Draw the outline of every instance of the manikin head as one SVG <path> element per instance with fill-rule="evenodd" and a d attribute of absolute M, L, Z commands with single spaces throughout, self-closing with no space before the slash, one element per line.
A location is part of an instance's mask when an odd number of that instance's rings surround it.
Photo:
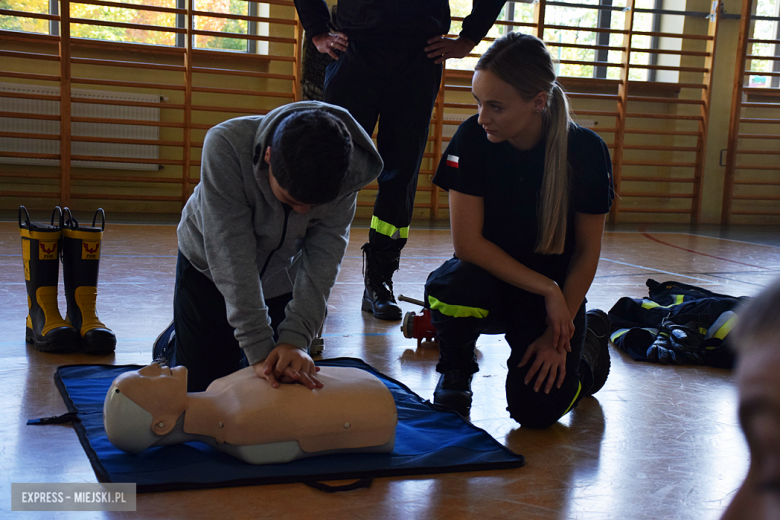
<path fill-rule="evenodd" d="M 738 353 L 736 378 L 739 392 L 739 419 L 750 450 L 750 466 L 745 480 L 725 514 L 722 520 L 734 520 L 746 518 L 760 520 L 780 518 L 780 378 L 776 377 L 780 370 L 780 321 L 776 318 L 780 304 L 780 279 L 745 306 L 739 314 L 738 323 L 730 335 Z"/>
<path fill-rule="evenodd" d="M 138 453 L 153 445 L 173 429 L 178 419 L 186 409 L 187 399 L 187 369 L 181 366 L 170 368 L 154 363 L 139 370 L 126 372 L 115 379 L 108 392 L 104 404 L 104 425 L 109 441 L 121 450 L 131 453 Z"/>

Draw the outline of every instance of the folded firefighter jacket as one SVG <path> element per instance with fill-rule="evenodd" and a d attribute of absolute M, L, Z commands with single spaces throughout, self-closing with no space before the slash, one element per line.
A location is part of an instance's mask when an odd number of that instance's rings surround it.
<path fill-rule="evenodd" d="M 660 283 L 648 278 L 649 297 L 640 299 L 624 297 L 617 301 L 609 312 L 612 342 L 635 360 L 678 365 L 690 364 L 712 366 L 722 368 L 733 368 L 735 355 L 728 345 L 728 334 L 736 323 L 738 308 L 747 298 L 714 293 L 702 288 L 673 281 Z"/>

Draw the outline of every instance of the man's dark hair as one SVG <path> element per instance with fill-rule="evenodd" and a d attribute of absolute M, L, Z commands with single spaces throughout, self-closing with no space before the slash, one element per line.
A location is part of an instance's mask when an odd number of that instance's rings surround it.
<path fill-rule="evenodd" d="M 322 204 L 330 202 L 337 198 L 350 163 L 353 147 L 350 134 L 345 124 L 337 117 L 323 110 L 313 109 L 292 113 L 281 121 L 275 129 L 272 138 L 270 164 L 272 173 L 279 185 L 296 201 L 306 204 Z"/>

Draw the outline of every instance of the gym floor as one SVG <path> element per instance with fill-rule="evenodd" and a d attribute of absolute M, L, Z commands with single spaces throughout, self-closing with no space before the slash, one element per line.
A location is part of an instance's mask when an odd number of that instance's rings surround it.
<path fill-rule="evenodd" d="M 475 376 L 471 421 L 527 460 L 521 469 L 376 479 L 370 488 L 331 495 L 297 484 L 144 494 L 138 496 L 136 513 L 59 513 L 57 518 L 210 518 L 501 519 L 718 519 L 746 474 L 749 456 L 736 416 L 737 396 L 731 371 L 693 366 L 677 367 L 638 363 L 611 346 L 612 371 L 604 388 L 546 431 L 520 428 L 505 411 L 504 384 L 508 347 L 501 336 L 483 336 L 478 343 L 480 370 Z M 71 364 L 146 364 L 151 361 L 151 344 L 171 319 L 177 245 L 175 225 L 108 223 L 104 236 L 97 312 L 118 338 L 116 353 L 108 356 L 42 354 L 24 342 L 26 299 L 18 226 L 15 222 L 0 222 L 0 414 L 0 515 L 4 518 L 53 518 L 52 513 L 11 513 L 11 483 L 58 482 L 96 482 L 96 477 L 71 425 L 26 426 L 27 419 L 65 414 L 66 408 L 52 378 L 57 366 Z M 588 296 L 589 308 L 609 309 L 621 296 L 646 297 L 646 279 L 675 280 L 735 296 L 754 295 L 780 274 L 780 232 L 775 228 L 746 228 L 633 226 L 606 230 L 598 273 Z M 361 312 L 362 262 L 360 247 L 368 237 L 366 224 L 354 224 L 350 244 L 330 300 L 324 331 L 324 357 L 357 357 L 406 384 L 424 398 L 431 398 L 436 382 L 437 347 L 402 336 L 399 322 L 383 322 Z M 421 299 L 427 274 L 453 254 L 449 229 L 415 222 L 395 280 L 395 293 Z M 414 304 L 402 303 L 404 312 L 420 310 Z M 65 309 L 60 284 L 60 309 Z"/>

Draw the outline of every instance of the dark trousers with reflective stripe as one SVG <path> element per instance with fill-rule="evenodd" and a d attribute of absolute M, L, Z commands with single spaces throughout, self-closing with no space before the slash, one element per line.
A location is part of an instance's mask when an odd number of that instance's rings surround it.
<path fill-rule="evenodd" d="M 405 244 L 412 215 L 419 169 L 426 145 L 433 106 L 439 89 L 443 65 L 437 65 L 424 54 L 425 41 L 405 42 L 390 38 L 381 42 L 350 41 L 346 52 L 342 53 L 339 59 L 328 66 L 324 87 L 324 101 L 347 109 L 370 136 L 379 118 L 377 146 L 385 166 L 378 179 L 379 189 L 375 204 L 369 240 L 374 251 L 401 250 Z"/>
<path fill-rule="evenodd" d="M 177 264 L 174 301 L 174 326 L 176 334 L 175 349 L 169 360 L 172 366 L 184 365 L 188 370 L 188 392 L 203 391 L 215 379 L 228 375 L 245 366 L 246 362 L 243 352 L 234 336 L 235 329 L 228 323 L 225 300 L 213 281 L 195 268 L 183 254 L 179 251 Z M 276 340 L 276 329 L 285 316 L 285 306 L 293 298 L 290 293 L 266 301 Z"/>
<path fill-rule="evenodd" d="M 567 356 L 565 378 L 560 390 L 554 385 L 549 394 L 532 390 L 535 376 L 527 386 L 523 381 L 534 359 L 521 368 L 517 367 L 530 344 L 546 331 L 546 315 L 544 299 L 540 296 L 521 290 L 498 279 L 476 265 L 453 258 L 446 262 L 429 276 L 426 284 L 425 301 L 430 305 L 433 297 L 442 310 L 431 309 L 432 323 L 436 328 L 440 349 L 439 373 L 456 368 L 474 373 L 478 370 L 474 348 L 480 334 L 503 334 L 512 351 L 507 362 L 506 397 L 511 417 L 524 426 L 542 428 L 552 425 L 576 405 L 583 396 L 588 394 L 592 384 L 592 374 L 589 366 L 581 359 L 586 329 L 585 304 L 581 306 L 574 320 L 575 332 L 571 340 L 572 351 Z M 480 309 L 470 313 L 486 317 L 467 316 L 459 317 L 469 313 L 469 309 Z"/>

